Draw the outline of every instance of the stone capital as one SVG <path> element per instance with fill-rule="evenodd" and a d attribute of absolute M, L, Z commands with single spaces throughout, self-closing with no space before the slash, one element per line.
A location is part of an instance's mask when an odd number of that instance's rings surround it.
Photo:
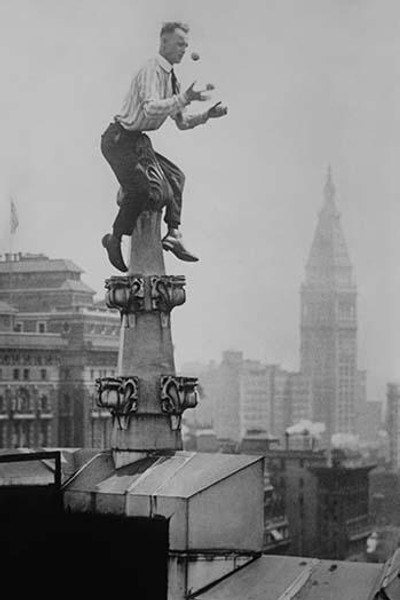
<path fill-rule="evenodd" d="M 143 277 L 132 275 L 126 276 L 115 276 L 106 280 L 105 285 L 107 290 L 106 295 L 106 303 L 109 308 L 119 309 L 121 315 L 130 314 L 134 314 L 144 310 L 145 306 L 145 283 Z"/>
<path fill-rule="evenodd" d="M 185 302 L 186 298 L 184 287 L 186 282 L 184 276 L 152 275 L 148 276 L 134 275 L 116 276 L 106 280 L 105 286 L 107 290 L 106 301 L 108 307 L 118 309 L 122 317 L 135 315 L 145 312 L 157 312 L 161 313 L 163 327 L 169 324 L 169 314 L 175 306 L 179 306 Z"/>
<path fill-rule="evenodd" d="M 127 429 L 131 416 L 137 412 L 139 396 L 139 381 L 138 377 L 132 376 L 118 376 L 116 377 L 107 377 L 96 379 L 97 397 L 97 405 L 101 408 L 108 409 L 112 416 L 113 420 L 117 421 L 119 429 Z"/>
<path fill-rule="evenodd" d="M 195 408 L 198 403 L 198 391 L 197 393 L 198 378 L 194 377 L 185 377 L 173 375 L 161 375 L 161 409 L 163 413 L 168 414 L 171 418 L 171 427 L 174 429 L 179 429 L 183 412 L 189 408 Z"/>

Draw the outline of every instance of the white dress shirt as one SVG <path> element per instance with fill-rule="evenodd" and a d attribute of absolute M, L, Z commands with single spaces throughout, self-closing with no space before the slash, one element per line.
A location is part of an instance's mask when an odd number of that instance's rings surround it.
<path fill-rule="evenodd" d="M 207 121 L 207 113 L 192 115 L 185 114 L 185 108 L 189 103 L 184 93 L 179 92 L 174 95 L 172 89 L 172 80 L 171 76 L 172 66 L 163 56 L 159 55 L 156 57 L 148 60 L 134 76 L 120 112 L 115 116 L 115 120 L 121 124 L 125 129 L 132 131 L 149 131 L 159 129 L 169 116 L 174 119 L 179 129 L 189 129 Z"/>

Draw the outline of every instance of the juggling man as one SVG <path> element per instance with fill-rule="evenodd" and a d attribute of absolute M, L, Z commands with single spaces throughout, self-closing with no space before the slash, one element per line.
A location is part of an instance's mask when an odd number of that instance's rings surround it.
<path fill-rule="evenodd" d="M 102 152 L 118 179 L 120 186 L 118 197 L 119 211 L 113 225 L 113 231 L 101 238 L 112 266 L 123 272 L 128 271 L 121 252 L 121 235 L 131 235 L 140 214 L 152 199 L 156 201 L 162 197 L 167 199 L 164 217 L 168 230 L 162 241 L 163 250 L 170 251 L 180 260 L 194 262 L 199 259 L 184 246 L 179 227 L 181 223 L 182 197 L 185 177 L 182 171 L 168 159 L 154 151 L 147 132 L 159 129 L 170 115 L 180 130 L 190 129 L 205 123 L 210 119 L 222 117 L 227 114 L 227 108 L 218 103 L 202 113 L 191 115 L 186 113 L 186 107 L 194 101 L 204 102 L 210 98 L 207 93 L 215 87 L 209 83 L 203 90 L 195 89 L 195 82 L 182 92 L 172 66 L 181 62 L 187 50 L 189 29 L 186 24 L 178 22 L 167 22 L 161 28 L 159 54 L 145 63 L 134 76 L 120 112 L 115 117 L 102 136 L 101 145 Z M 200 58 L 193 52 L 193 60 Z"/>

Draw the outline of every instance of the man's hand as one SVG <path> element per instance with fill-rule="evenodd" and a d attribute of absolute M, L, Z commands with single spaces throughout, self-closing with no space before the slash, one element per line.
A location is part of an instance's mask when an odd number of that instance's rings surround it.
<path fill-rule="evenodd" d="M 218 102 L 210 108 L 207 112 L 207 118 L 218 118 L 226 115 L 228 111 L 227 107 L 223 106 L 221 102 Z"/>
<path fill-rule="evenodd" d="M 207 84 L 206 89 L 202 90 L 195 90 L 194 87 L 196 83 L 197 82 L 193 82 L 185 92 L 185 96 L 188 101 L 188 102 L 197 101 L 204 101 L 209 100 L 210 96 L 204 93 L 207 91 L 214 88 L 210 88 Z"/>

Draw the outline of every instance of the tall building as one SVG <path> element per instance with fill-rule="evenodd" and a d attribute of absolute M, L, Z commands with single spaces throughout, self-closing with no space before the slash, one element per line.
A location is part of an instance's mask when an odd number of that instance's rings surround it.
<path fill-rule="evenodd" d="M 272 409 L 273 386 L 272 367 L 268 365 L 264 365 L 258 361 L 252 361 L 248 360 L 243 362 L 240 380 L 240 439 L 243 439 L 249 431 L 258 430 L 268 433 L 272 431 L 273 427 L 272 418 L 273 418 Z"/>
<path fill-rule="evenodd" d="M 200 400 L 194 409 L 186 412 L 183 418 L 186 424 L 195 429 L 203 430 L 212 429 L 214 421 L 215 400 L 218 390 L 218 376 L 217 378 L 218 367 L 214 361 L 210 361 L 209 363 L 191 362 L 183 364 L 181 375 L 186 376 L 195 376 L 199 378 L 199 382 L 198 391 Z"/>
<path fill-rule="evenodd" d="M 289 373 L 288 388 L 288 412 L 287 425 L 294 425 L 302 421 L 312 421 L 312 392 L 310 379 L 302 373 L 297 372 L 295 373 Z"/>
<path fill-rule="evenodd" d="M 257 431 L 277 437 L 283 444 L 286 428 L 298 419 L 310 418 L 311 406 L 311 388 L 308 380 L 302 373 L 291 373 L 274 364 L 267 364 L 260 361 L 244 359 L 242 352 L 229 350 L 223 353 L 221 362 L 217 364 L 213 362 L 208 365 L 190 364 L 183 366 L 182 373 L 194 373 L 199 379 L 203 404 L 184 416 L 186 424 L 195 429 L 213 429 L 217 438 L 239 442 L 251 432 Z"/>
<path fill-rule="evenodd" d="M 216 376 L 216 384 L 214 388 L 215 397 L 214 400 L 214 420 L 213 427 L 218 438 L 239 441 L 240 437 L 240 399 L 241 389 L 240 382 L 243 365 L 243 353 L 236 351 L 225 351 L 222 357 L 222 361 L 218 369 Z M 202 386 L 202 381 L 200 378 L 200 383 Z"/>
<path fill-rule="evenodd" d="M 327 430 L 333 433 L 355 433 L 355 409 L 358 377 L 357 364 L 357 313 L 356 300 L 357 292 L 353 277 L 353 270 L 335 201 L 335 188 L 329 171 L 324 191 L 324 204 L 320 212 L 313 242 L 306 267 L 305 279 L 301 289 L 301 335 L 300 354 L 301 372 L 310 378 L 313 398 L 313 420 L 325 423 Z"/>
<path fill-rule="evenodd" d="M 365 371 L 358 371 L 356 383 L 356 391 L 355 430 L 361 442 L 372 444 L 376 444 L 379 437 L 379 431 L 383 429 L 382 416 L 383 403 L 380 401 L 367 400 L 366 383 L 367 375 Z"/>
<path fill-rule="evenodd" d="M 369 516 L 369 474 L 374 465 L 346 465 L 346 460 L 334 460 L 333 466 L 321 465 L 310 467 L 318 482 L 317 509 L 317 555 L 322 558 L 328 558 L 340 560 L 363 560 L 366 548 L 366 542 L 372 531 L 372 526 Z"/>
<path fill-rule="evenodd" d="M 111 417 L 97 407 L 95 401 L 95 378 L 114 374 L 117 363 L 119 332 L 119 316 L 94 301 L 94 291 L 81 280 L 82 270 L 70 260 L 50 259 L 43 255 L 7 254 L 0 262 L 0 447 L 36 446 L 85 446 L 104 447 L 108 442 Z"/>
<path fill-rule="evenodd" d="M 389 439 L 389 459 L 391 468 L 396 471 L 400 470 L 400 384 L 394 383 L 389 383 L 387 387 L 386 418 L 386 428 Z"/>

